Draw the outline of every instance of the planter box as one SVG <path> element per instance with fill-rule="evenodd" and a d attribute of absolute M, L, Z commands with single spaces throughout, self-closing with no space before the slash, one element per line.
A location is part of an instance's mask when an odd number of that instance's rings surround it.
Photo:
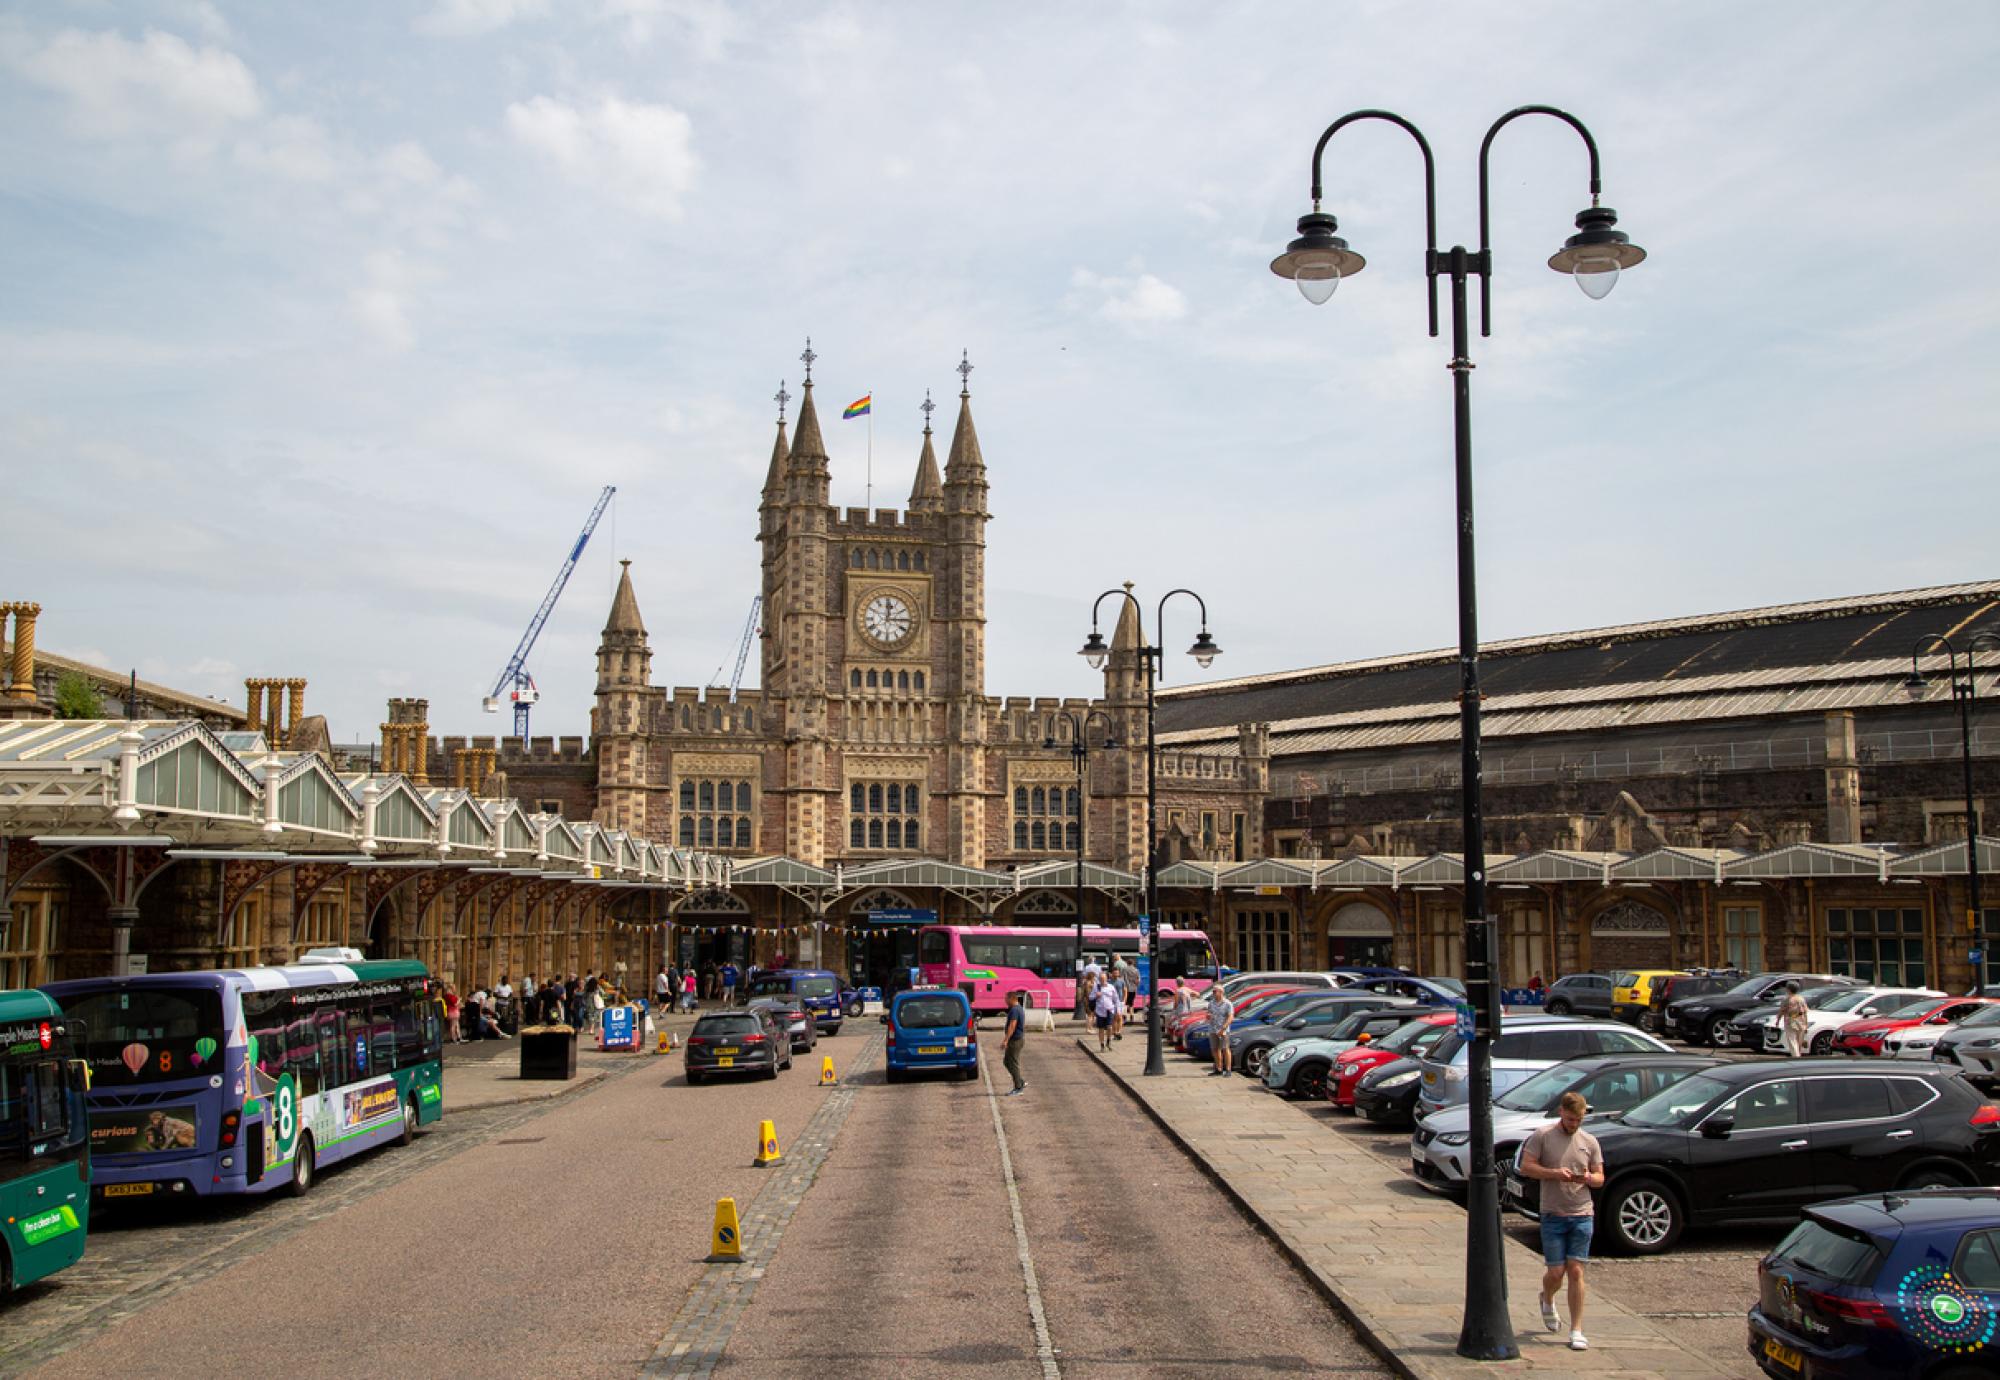
<path fill-rule="evenodd" d="M 528 1033 L 521 1036 L 520 1077 L 524 1080 L 569 1080 L 576 1076 L 578 1036 L 573 1032 Z"/>

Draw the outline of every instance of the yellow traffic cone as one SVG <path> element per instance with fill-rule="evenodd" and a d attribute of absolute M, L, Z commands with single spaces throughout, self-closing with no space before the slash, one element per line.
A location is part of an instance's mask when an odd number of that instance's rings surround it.
<path fill-rule="evenodd" d="M 819 1082 L 820 1086 L 835 1086 L 838 1082 L 833 1058 L 829 1055 L 823 1057 Z"/>
<path fill-rule="evenodd" d="M 707 1258 L 708 1262 L 735 1261 L 742 1259 L 742 1245 L 740 1224 L 735 1200 L 731 1197 L 724 1197 L 717 1200 L 712 1231 L 711 1252 Z"/>
<path fill-rule="evenodd" d="M 673 1032 L 661 1028 L 658 1033 L 657 1049 L 659 1053 L 668 1053 L 674 1048 L 673 1041 Z"/>
<path fill-rule="evenodd" d="M 758 1151 L 753 1163 L 753 1167 L 773 1167 L 782 1163 L 783 1159 L 773 1121 L 767 1119 L 760 1122 L 759 1141 Z"/>

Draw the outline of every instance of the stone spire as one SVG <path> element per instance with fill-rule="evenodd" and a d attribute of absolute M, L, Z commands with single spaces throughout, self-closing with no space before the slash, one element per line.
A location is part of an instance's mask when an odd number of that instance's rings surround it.
<path fill-rule="evenodd" d="M 983 512 L 986 484 L 985 469 L 969 406 L 969 375 L 973 368 L 962 351 L 962 362 L 956 369 L 962 376 L 961 405 L 946 465 L 946 483 L 950 487 L 968 490 L 977 489 L 977 503 L 969 505 Z"/>
<path fill-rule="evenodd" d="M 813 398 L 812 363 L 817 358 L 808 338 L 806 348 L 800 357 L 807 367 L 803 395 L 788 460 L 788 475 L 795 480 L 803 479 L 813 492 L 792 494 L 795 501 L 825 502 L 825 481 L 829 478 L 828 461 Z"/>
<path fill-rule="evenodd" d="M 933 445 L 930 415 L 935 408 L 927 389 L 926 398 L 921 407 L 925 415 L 922 446 L 915 479 L 909 500 L 908 511 L 913 514 L 942 512 L 944 506 L 941 479 Z"/>
<path fill-rule="evenodd" d="M 770 506 L 783 501 L 785 476 L 790 454 L 790 448 L 787 438 L 784 408 L 790 397 L 781 381 L 780 390 L 773 396 L 780 406 L 774 445 L 763 489 L 761 506 Z"/>
<path fill-rule="evenodd" d="M 635 634 L 643 638 L 646 632 L 639 610 L 629 572 L 630 560 L 621 560 L 621 574 L 604 632 L 606 634 Z"/>
<path fill-rule="evenodd" d="M 1141 647 L 1138 607 L 1134 599 L 1128 598 L 1120 600 L 1120 611 L 1111 645 L 1114 654 L 1125 653 L 1129 659 Z M 1134 589 L 1132 582 L 1126 581 L 1123 587 L 1128 594 Z"/>

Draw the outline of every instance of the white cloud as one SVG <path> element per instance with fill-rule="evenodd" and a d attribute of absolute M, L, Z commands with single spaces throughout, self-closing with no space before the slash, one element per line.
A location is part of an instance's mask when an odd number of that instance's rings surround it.
<path fill-rule="evenodd" d="M 411 276 L 408 266 L 399 254 L 385 251 L 370 255 L 365 264 L 367 282 L 350 293 L 349 304 L 353 316 L 383 347 L 393 352 L 407 351 L 416 344 L 416 333 L 409 319 L 405 301 Z"/>
<path fill-rule="evenodd" d="M 452 37 L 478 36 L 504 28 L 524 19 L 538 17 L 548 12 L 547 0 L 442 0 L 435 9 L 417 21 L 416 28 L 421 32 L 437 36 Z"/>
<path fill-rule="evenodd" d="M 28 81 L 68 97 L 77 130 L 92 137 L 115 137 L 138 132 L 210 133 L 257 115 L 262 105 L 257 83 L 247 66 L 231 52 L 217 47 L 195 47 L 176 35 L 150 30 L 134 42 L 115 32 L 86 32 L 69 28 L 26 50 L 11 45 L 4 61 Z"/>
<path fill-rule="evenodd" d="M 549 160 L 571 180 L 626 203 L 647 216 L 677 220 L 701 162 L 692 147 L 692 123 L 686 115 L 666 105 L 631 102 L 608 96 L 586 110 L 545 96 L 509 105 L 506 115 L 508 128 L 518 142 Z"/>
<path fill-rule="evenodd" d="M 1072 275 L 1072 287 L 1079 291 L 1070 300 L 1077 305 L 1094 301 L 1094 313 L 1102 318 L 1130 328 L 1142 328 L 1180 320 L 1186 316 L 1188 309 L 1185 293 L 1153 274 L 1143 272 L 1134 277 L 1101 277 L 1080 267 Z"/>
<path fill-rule="evenodd" d="M 394 145 L 379 156 L 378 162 L 382 169 L 396 179 L 413 184 L 428 184 L 436 181 L 440 175 L 440 169 L 420 144 L 414 141 L 403 141 Z"/>
<path fill-rule="evenodd" d="M 335 180 L 341 158 L 324 129 L 313 119 L 295 116 L 276 116 L 235 144 L 234 155 L 243 166 L 291 181 L 307 183 L 326 183 Z"/>

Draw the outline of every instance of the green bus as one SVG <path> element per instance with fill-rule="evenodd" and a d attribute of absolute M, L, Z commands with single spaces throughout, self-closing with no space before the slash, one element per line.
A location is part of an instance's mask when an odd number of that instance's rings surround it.
<path fill-rule="evenodd" d="M 76 1262 L 83 1255 L 88 1225 L 90 1163 L 84 1064 L 72 1058 L 72 1037 L 60 1005 L 40 991 L 0 991 L 0 1294 L 46 1277 Z"/>

